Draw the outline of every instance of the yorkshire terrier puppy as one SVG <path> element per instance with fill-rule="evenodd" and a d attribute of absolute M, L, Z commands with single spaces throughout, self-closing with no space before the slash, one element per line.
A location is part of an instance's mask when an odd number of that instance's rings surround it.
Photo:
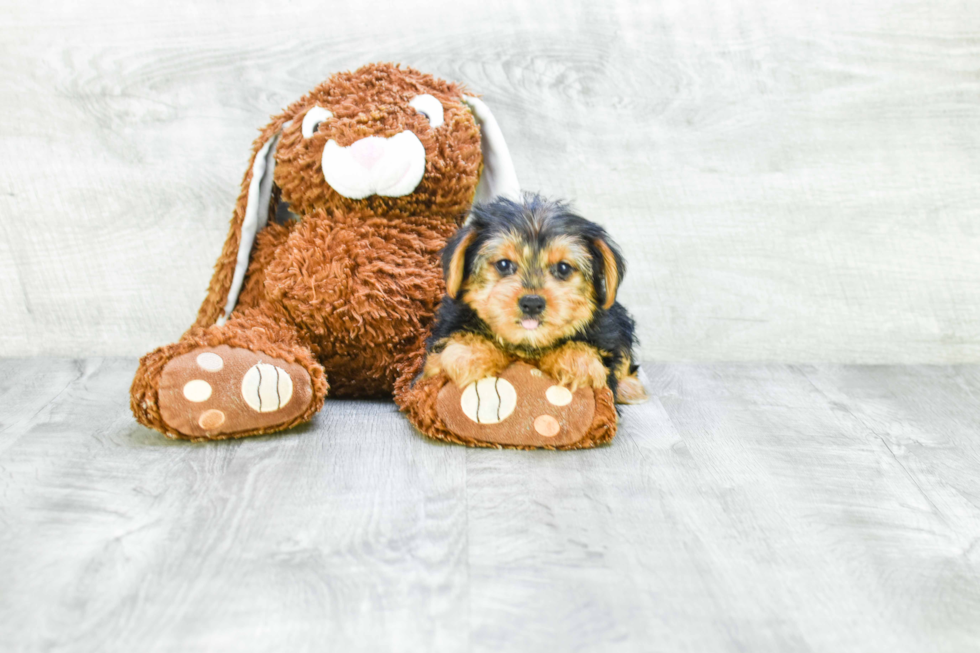
<path fill-rule="evenodd" d="M 636 342 L 634 321 L 615 297 L 626 270 L 621 253 L 602 227 L 571 212 L 566 204 L 528 195 L 520 203 L 502 198 L 474 208 L 466 224 L 449 240 L 441 258 L 448 293 L 438 309 L 432 335 L 427 342 L 426 377 L 443 372 L 460 387 L 488 376 L 496 376 L 516 359 L 526 360 L 568 388 L 609 386 L 619 403 L 638 403 L 646 399 L 646 393 L 638 378 L 633 349 Z"/>

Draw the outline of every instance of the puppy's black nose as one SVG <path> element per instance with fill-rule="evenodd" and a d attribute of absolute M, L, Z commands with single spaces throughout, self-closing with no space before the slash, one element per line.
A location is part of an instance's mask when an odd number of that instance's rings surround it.
<path fill-rule="evenodd" d="M 533 294 L 521 297 L 518 302 L 519 307 L 526 316 L 535 316 L 540 314 L 544 309 L 546 304 L 545 300 L 542 296 Z"/>

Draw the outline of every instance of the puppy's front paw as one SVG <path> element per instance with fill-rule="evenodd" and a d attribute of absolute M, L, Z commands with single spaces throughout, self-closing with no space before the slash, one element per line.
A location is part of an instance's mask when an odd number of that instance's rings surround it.
<path fill-rule="evenodd" d="M 592 347 L 584 343 L 571 342 L 566 344 L 542 357 L 538 362 L 538 367 L 544 372 L 563 385 L 570 388 L 573 392 L 581 387 L 601 388 L 606 386 L 608 373 L 597 351 Z"/>
<path fill-rule="evenodd" d="M 463 388 L 474 382 L 487 377 L 498 376 L 510 363 L 509 357 L 491 343 L 483 338 L 468 335 L 450 340 L 441 352 L 430 354 L 426 363 L 425 376 L 433 376 L 441 372 L 446 374 L 458 387 Z"/>

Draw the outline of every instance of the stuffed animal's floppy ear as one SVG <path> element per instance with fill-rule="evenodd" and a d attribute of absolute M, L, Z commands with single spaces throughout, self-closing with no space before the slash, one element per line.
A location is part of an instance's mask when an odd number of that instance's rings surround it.
<path fill-rule="evenodd" d="M 601 306 L 605 311 L 612 307 L 616 300 L 617 291 L 625 272 L 625 262 L 617 246 L 604 235 L 594 239 L 593 243 L 602 265 L 594 273 L 597 295 L 601 302 Z"/>
<path fill-rule="evenodd" d="M 461 99 L 470 109 L 481 131 L 481 144 L 483 168 L 474 199 L 474 203 L 485 203 L 502 196 L 516 201 L 520 201 L 520 187 L 509 150 L 499 126 L 488 106 L 476 97 L 465 96 Z"/>
<path fill-rule="evenodd" d="M 473 243 L 477 234 L 475 230 L 469 227 L 464 227 L 450 238 L 442 254 L 443 271 L 448 295 L 454 299 L 458 298 L 460 289 L 465 278 L 465 267 L 467 250 Z"/>
<path fill-rule="evenodd" d="M 207 295 L 200 308 L 193 329 L 224 323 L 235 308 L 247 270 L 250 256 L 257 232 L 268 223 L 273 184 L 276 148 L 283 128 L 289 122 L 283 117 L 279 117 L 264 129 L 262 134 L 253 146 L 253 156 L 245 177 L 222 252 L 216 264 Z"/>
<path fill-rule="evenodd" d="M 267 225 L 268 221 L 275 163 L 275 152 L 281 133 L 277 131 L 260 149 L 253 160 L 251 181 L 249 185 L 245 212 L 241 227 L 241 234 L 234 272 L 224 308 L 216 323 L 222 326 L 234 309 L 243 283 L 256 233 Z"/>

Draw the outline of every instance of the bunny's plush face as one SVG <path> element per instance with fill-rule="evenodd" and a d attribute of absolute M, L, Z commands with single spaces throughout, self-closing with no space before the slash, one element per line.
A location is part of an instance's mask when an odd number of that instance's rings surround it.
<path fill-rule="evenodd" d="M 382 240 L 394 238 L 388 229 L 392 224 L 422 232 L 409 246 L 414 249 L 438 249 L 449 234 L 442 229 L 456 226 L 474 202 L 485 202 L 496 197 L 519 197 L 519 185 L 507 145 L 489 107 L 475 97 L 465 96 L 463 87 L 392 64 L 371 64 L 352 72 L 336 74 L 278 115 L 265 128 L 254 146 L 253 160 L 245 178 L 223 259 L 222 285 L 204 310 L 218 325 L 231 316 L 243 286 L 257 235 L 272 219 L 281 224 L 301 222 L 312 232 L 321 221 L 365 225 L 368 220 L 380 229 Z M 224 301 L 223 313 L 212 318 L 218 301 Z"/>
<path fill-rule="evenodd" d="M 370 65 L 353 72 L 336 74 L 290 107 L 278 119 L 283 126 L 275 157 L 274 181 L 293 212 L 302 215 L 318 209 L 343 209 L 365 207 L 379 214 L 387 212 L 462 215 L 472 201 L 481 170 L 481 135 L 473 116 L 463 100 L 464 88 L 406 68 L 387 64 Z"/>

